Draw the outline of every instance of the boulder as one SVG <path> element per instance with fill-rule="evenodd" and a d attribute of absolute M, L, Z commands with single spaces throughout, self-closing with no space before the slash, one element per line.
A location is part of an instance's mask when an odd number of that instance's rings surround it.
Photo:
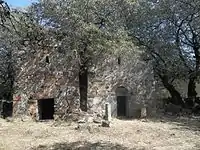
<path fill-rule="evenodd" d="M 102 121 L 102 127 L 110 127 L 110 122 L 108 121 Z"/>
<path fill-rule="evenodd" d="M 87 122 L 92 123 L 93 121 L 93 117 L 91 116 L 87 116 L 86 120 Z"/>
<path fill-rule="evenodd" d="M 79 125 L 80 124 L 82 124 L 86 123 L 86 119 L 85 118 L 78 120 Z"/>
<path fill-rule="evenodd" d="M 200 114 L 200 105 L 197 103 L 195 103 L 193 108 L 192 109 L 192 113 L 196 114 Z"/>
<path fill-rule="evenodd" d="M 88 129 L 88 124 L 78 124 L 76 128 L 75 126 L 75 130 L 82 130 L 80 131 Z"/>
<path fill-rule="evenodd" d="M 166 105 L 165 108 L 165 113 L 169 113 L 173 115 L 175 115 L 179 114 L 182 110 L 181 106 L 175 105 L 171 103 L 170 103 Z"/>
<path fill-rule="evenodd" d="M 75 130 L 82 131 L 84 132 L 87 131 L 92 134 L 93 133 L 100 132 L 99 128 L 97 126 L 86 124 L 78 124 L 76 128 L 75 126 Z"/>
<path fill-rule="evenodd" d="M 11 117 L 7 117 L 5 118 L 6 122 L 13 122 L 15 120 Z"/>
<path fill-rule="evenodd" d="M 92 120 L 94 121 L 92 122 L 99 124 L 101 124 L 102 121 L 101 118 L 96 118 Z"/>
<path fill-rule="evenodd" d="M 195 101 L 194 103 L 195 99 L 193 98 L 185 98 L 184 101 L 185 105 L 184 103 L 185 107 L 186 108 L 191 109 L 194 105 Z"/>

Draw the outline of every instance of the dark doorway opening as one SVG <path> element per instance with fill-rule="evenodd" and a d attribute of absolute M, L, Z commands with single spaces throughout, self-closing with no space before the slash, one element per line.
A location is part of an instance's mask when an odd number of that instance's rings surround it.
<path fill-rule="evenodd" d="M 127 109 L 128 105 L 127 107 L 128 99 L 128 91 L 125 87 L 121 86 L 117 88 L 115 92 L 116 92 L 117 106 L 117 112 L 116 112 L 118 117 L 123 117 L 123 118 L 128 116 L 128 109 L 127 111 L 128 107 Z"/>
<path fill-rule="evenodd" d="M 117 96 L 117 116 L 120 116 L 125 117 L 126 115 L 126 96 Z"/>
<path fill-rule="evenodd" d="M 42 100 L 38 100 L 38 105 L 39 119 L 42 120 L 47 120 L 54 119 L 54 99 L 40 99 Z"/>
<path fill-rule="evenodd" d="M 1 102 L 0 103 L 1 107 L 0 105 L 0 110 L 1 114 L 0 115 L 2 115 L 4 119 L 7 117 L 12 117 L 13 109 L 13 102 L 9 102 L 7 101 L 3 102 L 4 101 Z"/>

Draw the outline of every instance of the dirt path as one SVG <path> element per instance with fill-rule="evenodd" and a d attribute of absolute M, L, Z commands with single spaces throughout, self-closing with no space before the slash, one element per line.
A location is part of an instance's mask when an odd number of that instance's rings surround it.
<path fill-rule="evenodd" d="M 154 120 L 145 122 L 137 120 L 121 121 L 123 120 L 114 120 L 110 128 L 104 128 L 96 126 L 92 126 L 88 129 L 79 130 L 75 130 L 76 124 L 61 123 L 63 124 L 56 126 L 55 127 L 54 122 L 40 122 L 40 123 L 16 121 L 12 122 L 7 122 L 4 120 L 0 120 L 0 150 L 57 150 L 78 149 L 85 150 L 89 149 L 96 150 L 112 149 L 119 150 L 125 149 L 148 150 L 200 150 L 200 124 L 199 120 L 194 123 L 191 121 L 178 122 Z"/>

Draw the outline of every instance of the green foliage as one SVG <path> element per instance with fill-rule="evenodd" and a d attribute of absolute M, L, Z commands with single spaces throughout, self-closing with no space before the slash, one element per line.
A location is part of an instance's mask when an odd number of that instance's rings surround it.
<path fill-rule="evenodd" d="M 77 59 L 79 57 L 80 53 L 84 51 L 88 64 L 91 65 L 96 63 L 103 58 L 108 54 L 112 53 L 120 45 L 118 41 L 126 41 L 126 35 L 120 33 L 124 32 L 124 28 L 122 22 L 120 19 L 120 11 L 119 2 L 111 0 L 107 1 L 94 0 L 58 1 L 54 2 L 49 0 L 45 1 L 41 1 L 31 7 L 31 13 L 33 18 L 37 18 L 39 24 L 46 29 L 53 37 L 55 45 L 59 45 L 56 47 L 63 50 L 70 56 L 74 56 L 74 51 Z M 85 52 L 84 49 L 88 49 Z"/>
<path fill-rule="evenodd" d="M 190 22 L 186 21 L 184 26 L 179 29 L 176 23 L 180 23 L 184 17 L 195 11 L 187 7 L 188 3 L 180 2 L 172 0 L 162 1 L 157 1 L 153 2 L 148 0 L 142 1 L 138 0 L 132 7 L 132 9 L 126 17 L 126 23 L 129 34 L 135 41 L 140 47 L 146 49 L 146 53 L 152 61 L 154 65 L 154 70 L 156 74 L 165 75 L 171 76 L 172 80 L 177 79 L 183 79 L 188 78 L 188 72 L 194 69 L 194 65 L 195 61 L 192 57 L 193 53 L 194 55 L 193 47 L 188 47 L 186 39 L 192 35 L 191 30 L 184 27 Z M 184 37 L 183 33 L 176 33 L 183 30 L 184 34 L 188 34 Z"/>

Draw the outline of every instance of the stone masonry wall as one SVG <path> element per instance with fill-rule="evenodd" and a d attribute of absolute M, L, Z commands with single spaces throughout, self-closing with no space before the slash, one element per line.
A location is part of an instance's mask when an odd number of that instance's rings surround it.
<path fill-rule="evenodd" d="M 128 60 L 124 58 L 125 60 L 122 59 L 123 63 L 120 65 L 118 65 L 116 59 L 111 59 L 106 62 L 107 68 L 102 72 L 99 68 L 99 73 L 97 73 L 94 79 L 90 82 L 89 101 L 89 106 L 94 112 L 104 114 L 105 108 L 105 103 L 110 103 L 112 108 L 112 115 L 116 117 L 117 101 L 116 89 L 121 86 L 126 88 L 129 93 L 128 97 L 127 112 L 128 117 L 138 116 L 138 111 L 145 105 L 147 106 L 150 113 L 154 109 L 155 105 L 154 97 L 155 87 L 155 83 L 153 74 L 152 69 L 150 64 L 146 64 L 138 59 L 131 60 L 133 59 Z"/>
<path fill-rule="evenodd" d="M 15 93 L 13 97 L 14 104 L 13 105 L 13 115 L 15 116 L 23 114 L 24 115 L 30 115 L 29 110 L 33 108 L 33 103 L 35 107 L 35 112 L 37 112 L 37 100 L 50 98 L 54 98 L 55 102 L 55 111 L 58 115 L 65 113 L 66 110 L 69 110 L 75 108 L 77 108 L 79 96 L 78 95 L 78 91 L 77 87 L 78 87 L 76 66 L 76 62 L 66 60 L 65 54 L 60 53 L 53 51 L 37 51 L 31 55 L 26 55 L 25 59 L 21 62 L 20 70 L 19 68 L 16 79 L 15 86 Z M 49 60 L 49 63 L 46 62 L 46 56 Z"/>
<path fill-rule="evenodd" d="M 77 69 L 77 65 L 75 61 L 70 61 L 66 60 L 65 55 L 61 53 L 48 51 L 39 51 L 28 57 L 31 57 L 25 60 L 22 64 L 18 74 L 15 86 L 16 91 L 13 98 L 14 102 L 14 116 L 21 115 L 33 115 L 38 112 L 37 105 L 37 101 L 41 99 L 54 98 L 55 102 L 55 114 L 61 116 L 79 107 L 79 94 Z M 145 105 L 147 105 L 150 111 L 154 106 L 154 89 L 155 84 L 151 65 L 141 61 L 139 55 L 135 54 L 130 57 L 130 55 L 121 57 L 122 61 L 121 65 L 117 64 L 117 58 L 113 58 L 113 56 L 108 56 L 104 63 L 96 65 L 95 67 L 90 70 L 89 79 L 89 83 L 88 102 L 89 112 L 103 115 L 105 111 L 105 102 L 110 102 L 112 109 L 112 115 L 116 117 L 116 109 L 117 105 L 116 98 L 116 89 L 121 86 L 125 87 L 129 92 L 127 108 L 127 115 L 130 117 L 137 116 L 138 110 Z M 50 63 L 45 62 L 47 56 L 50 61 Z"/>

